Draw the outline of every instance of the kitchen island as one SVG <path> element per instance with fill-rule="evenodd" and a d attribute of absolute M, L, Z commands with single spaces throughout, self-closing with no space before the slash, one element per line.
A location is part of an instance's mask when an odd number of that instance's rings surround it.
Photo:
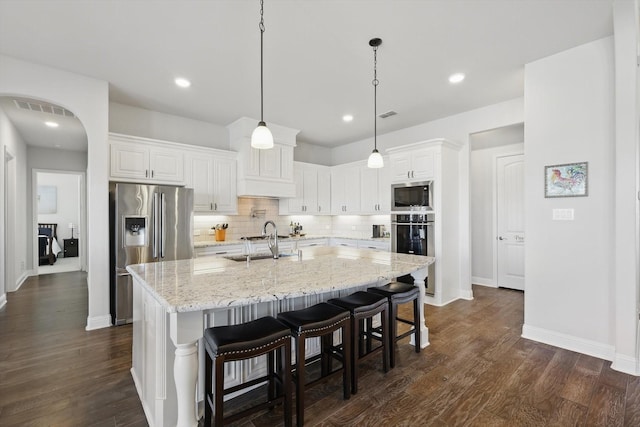
<path fill-rule="evenodd" d="M 134 294 L 132 367 L 131 372 L 147 418 L 151 426 L 197 426 L 197 402 L 203 401 L 203 381 L 198 381 L 204 374 L 204 348 L 197 343 L 202 339 L 204 329 L 211 326 L 241 323 L 267 315 L 275 315 L 279 312 L 297 309 L 372 286 L 381 285 L 396 277 L 411 273 L 420 289 L 420 299 L 424 302 L 424 285 L 428 265 L 434 262 L 433 257 L 427 257 L 342 247 L 319 247 L 302 250 L 301 257 L 296 256 L 239 262 L 224 258 L 212 257 L 127 266 L 134 279 Z M 229 364 L 225 370 L 225 383 L 227 387 L 262 376 L 265 361 L 256 359 Z M 424 314 L 421 303 L 421 346 L 428 346 L 428 330 L 424 321 Z M 317 351 L 317 347 L 310 345 L 309 352 Z"/>

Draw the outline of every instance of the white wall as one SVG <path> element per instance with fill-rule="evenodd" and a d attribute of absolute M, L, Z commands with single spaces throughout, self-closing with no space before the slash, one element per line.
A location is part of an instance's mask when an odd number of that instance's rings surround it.
<path fill-rule="evenodd" d="M 332 162 L 332 149 L 328 147 L 324 147 L 313 144 L 297 141 L 297 145 L 294 151 L 294 160 L 297 161 L 317 164 L 331 166 Z"/>
<path fill-rule="evenodd" d="M 226 127 L 211 123 L 153 111 L 117 103 L 109 102 L 109 131 L 122 134 L 169 141 L 225 150 L 229 150 L 229 137 Z"/>
<path fill-rule="evenodd" d="M 637 340 L 639 287 L 637 273 L 639 264 L 639 255 L 637 245 L 638 232 L 637 219 L 639 211 L 637 191 L 640 186 L 638 182 L 638 155 L 639 137 L 638 133 L 640 90 L 638 69 L 636 61 L 639 43 L 638 1 L 614 1 L 614 11 L 615 75 L 616 81 L 615 94 L 616 100 L 615 109 L 616 113 L 615 180 L 616 188 L 615 225 L 615 355 L 612 368 L 640 376 L 637 360 L 637 349 L 640 344 Z"/>
<path fill-rule="evenodd" d="M 26 275 L 29 260 L 26 249 L 27 219 L 23 213 L 27 198 L 26 184 L 27 166 L 26 144 L 1 108 L 0 109 L 0 151 L 2 158 L 0 169 L 0 200 L 2 200 L 3 209 L 0 209 L 0 272 L 0 279 L 3 283 L 0 287 L 0 307 L 6 291 L 13 291 Z M 4 194 L 5 189 L 4 152 L 5 148 L 14 157 L 15 173 L 15 190 L 16 206 L 6 206 L 15 212 L 13 229 L 14 243 L 13 253 L 14 261 L 14 283 L 4 283 L 5 260 L 4 247 L 6 232 L 4 228 Z"/>
<path fill-rule="evenodd" d="M 87 181 L 87 244 L 90 249 L 87 254 L 88 264 L 88 310 L 87 329 L 110 326 L 109 303 L 108 204 L 108 160 L 109 152 L 107 143 L 108 133 L 108 86 L 106 82 L 16 59 L 8 56 L 0 55 L 0 95 L 18 95 L 52 102 L 74 112 L 86 129 L 88 140 Z M 24 212 L 27 206 L 22 206 Z"/>
<path fill-rule="evenodd" d="M 523 336 L 611 360 L 613 355 L 613 320 L 615 290 L 613 278 L 614 228 L 612 220 L 615 206 L 614 141 L 614 91 L 613 38 L 605 38 L 525 65 L 525 233 L 527 241 L 525 259 L 525 322 Z M 559 198 L 545 198 L 542 184 L 544 167 L 548 165 L 589 161 L 589 197 Z M 554 208 L 570 208 L 575 210 L 575 221 L 551 221 Z"/>
<path fill-rule="evenodd" d="M 78 238 L 77 228 L 80 223 L 80 176 L 75 174 L 55 173 L 47 173 L 39 172 L 37 175 L 37 185 L 55 186 L 57 190 L 57 208 L 55 213 L 50 213 L 46 214 L 42 213 L 37 213 L 38 223 L 51 223 L 58 224 L 57 232 L 58 240 L 61 245 L 63 240 L 71 238 L 71 229 L 68 228 L 69 223 L 73 223 L 77 229 L 74 232 L 74 237 Z"/>
<path fill-rule="evenodd" d="M 522 154 L 524 150 L 524 144 L 520 143 L 471 151 L 470 168 L 471 184 L 470 188 L 471 202 L 471 210 L 472 274 L 472 283 L 498 287 L 495 275 L 495 241 L 496 233 L 495 229 L 496 195 L 496 173 L 495 162 L 497 157 L 507 155 Z"/>

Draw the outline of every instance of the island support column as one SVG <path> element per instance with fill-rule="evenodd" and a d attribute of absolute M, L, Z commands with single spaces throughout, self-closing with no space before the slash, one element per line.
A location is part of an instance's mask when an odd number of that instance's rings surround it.
<path fill-rule="evenodd" d="M 196 412 L 196 389 L 198 370 L 198 355 L 197 342 L 203 335 L 203 314 L 199 311 L 194 312 L 170 313 L 170 336 L 175 347 L 174 374 L 177 396 L 177 427 L 195 427 L 199 424 Z"/>
<path fill-rule="evenodd" d="M 428 329 L 425 323 L 424 309 L 425 293 L 425 281 L 428 274 L 426 267 L 410 274 L 414 279 L 414 284 L 420 288 L 419 297 L 420 326 L 420 336 L 421 348 L 426 348 L 429 344 L 429 334 Z M 415 346 L 415 341 L 413 333 L 411 336 L 410 343 Z"/>

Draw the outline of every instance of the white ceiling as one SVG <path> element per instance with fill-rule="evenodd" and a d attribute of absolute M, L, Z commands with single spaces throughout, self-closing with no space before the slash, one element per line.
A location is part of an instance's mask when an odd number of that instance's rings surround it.
<path fill-rule="evenodd" d="M 298 140 L 330 147 L 373 136 L 373 53 L 367 41 L 376 36 L 384 40 L 378 51 L 378 113 L 394 109 L 399 115 L 377 121 L 380 134 L 522 96 L 524 64 L 613 33 L 611 0 L 326 0 L 265 0 L 265 120 L 301 130 Z M 259 118 L 259 0 L 153 0 L 127 1 L 51 0 L 43 1 L 1 0 L 0 5 L 0 53 L 109 81 L 111 101 L 224 125 L 244 116 Z M 176 75 L 190 78 L 193 87 L 183 91 L 172 83 Z M 467 80 L 453 87 L 446 78 L 455 72 L 466 72 Z M 342 123 L 342 114 L 353 114 L 353 123 Z"/>

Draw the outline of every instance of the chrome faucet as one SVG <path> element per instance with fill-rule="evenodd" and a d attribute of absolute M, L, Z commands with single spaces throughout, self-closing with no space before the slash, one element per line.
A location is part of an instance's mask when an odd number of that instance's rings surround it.
<path fill-rule="evenodd" d="M 263 236 L 267 235 L 266 228 L 267 230 L 267 225 L 271 224 L 274 230 L 274 234 L 270 234 L 268 240 L 268 246 L 272 254 L 274 259 L 278 259 L 279 257 L 278 241 L 277 226 L 272 220 L 267 220 L 263 226 L 262 235 Z M 274 236 L 275 233 L 275 238 Z"/>

